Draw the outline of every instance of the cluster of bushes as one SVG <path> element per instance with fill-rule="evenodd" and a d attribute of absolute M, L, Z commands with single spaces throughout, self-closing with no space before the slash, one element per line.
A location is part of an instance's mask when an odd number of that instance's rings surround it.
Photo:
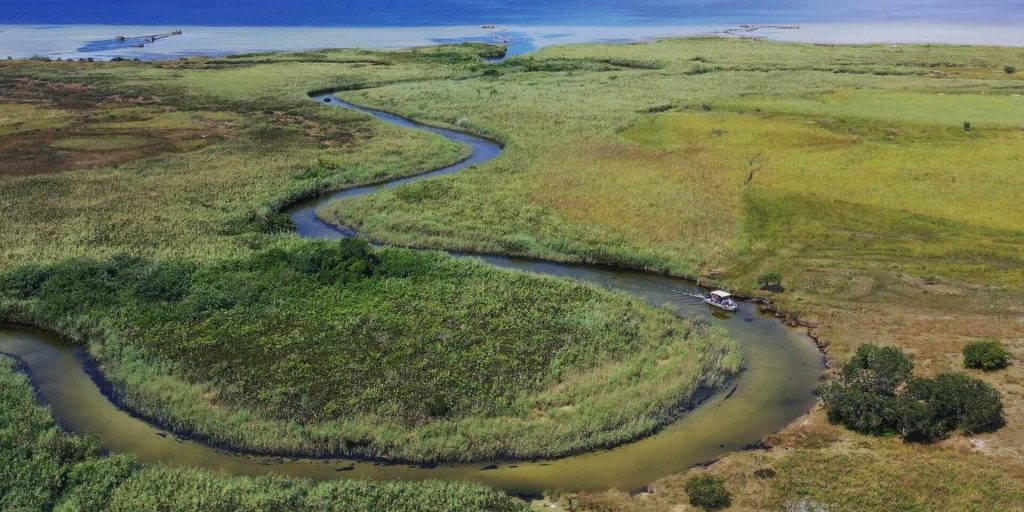
<path fill-rule="evenodd" d="M 1003 407 L 999 393 L 987 383 L 960 373 L 943 373 L 932 379 L 912 377 L 913 363 L 899 348 L 863 345 L 843 367 L 839 376 L 819 389 L 830 420 L 858 432 L 878 435 L 897 434 L 907 440 L 927 442 L 943 438 L 959 428 L 966 435 L 998 429 L 1003 423 Z"/>
<path fill-rule="evenodd" d="M 83 307 L 92 308 L 112 307 L 129 299 L 149 302 L 178 300 L 188 292 L 195 267 L 190 264 L 174 262 L 152 262 L 125 255 L 117 255 L 105 260 L 77 259 L 58 266 L 26 266 L 15 269 L 0 277 L 0 292 L 20 300 L 39 298 L 44 300 L 49 315 L 60 316 L 82 311 Z"/>
<path fill-rule="evenodd" d="M 205 288 L 193 289 L 192 284 L 197 268 L 192 263 L 152 261 L 119 253 L 106 260 L 79 259 L 52 266 L 22 266 L 0 276 L 0 293 L 20 300 L 35 299 L 49 308 L 47 312 L 55 316 L 126 304 L 180 301 L 191 293 L 203 292 Z M 299 245 L 293 248 L 272 248 L 257 254 L 250 259 L 226 264 L 211 272 L 222 273 L 232 270 L 257 272 L 286 270 L 313 277 L 324 283 L 344 283 L 356 281 L 377 274 L 409 274 L 404 258 L 398 257 L 379 269 L 380 260 L 366 241 L 350 238 L 337 243 L 317 242 Z"/>

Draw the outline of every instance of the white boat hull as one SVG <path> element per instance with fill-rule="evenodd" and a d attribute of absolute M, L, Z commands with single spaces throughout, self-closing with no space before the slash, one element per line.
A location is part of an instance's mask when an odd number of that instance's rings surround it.
<path fill-rule="evenodd" d="M 714 302 L 709 299 L 705 298 L 704 301 L 707 304 L 712 306 L 723 310 L 729 312 L 734 312 L 738 309 L 738 305 L 734 303 L 730 305 Z"/>

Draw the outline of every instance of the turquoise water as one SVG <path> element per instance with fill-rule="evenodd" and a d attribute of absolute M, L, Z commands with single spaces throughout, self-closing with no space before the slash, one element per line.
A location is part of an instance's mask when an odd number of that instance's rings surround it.
<path fill-rule="evenodd" d="M 776 23 L 906 21 L 1001 23 L 1024 20 L 1024 3 L 1019 0 L 989 0 L 981 2 L 966 2 L 962 0 L 868 0 L 856 2 L 829 0 L 629 0 L 400 0 L 383 2 L 375 0 L 296 0 L 285 2 L 278 0 L 180 0 L 173 2 L 161 0 L 1 0 L 0 5 L 0 24 L 243 26 L 393 27 L 467 25 L 490 23 L 521 25 L 631 25 L 635 24 L 692 25 L 744 23 Z"/>
<path fill-rule="evenodd" d="M 265 51 L 297 51 L 324 48 L 397 48 L 466 41 L 506 43 L 512 56 L 550 45 L 589 42 L 618 42 L 693 35 L 721 34 L 742 24 L 799 26 L 799 30 L 762 29 L 743 36 L 817 43 L 930 43 L 1024 45 L 1024 0 L 995 0 L 974 3 L 950 0 L 869 0 L 858 2 L 787 0 L 639 0 L 627 2 L 604 0 L 429 0 L 380 2 L 367 0 L 225 0 L 216 2 L 187 0 L 173 2 L 149 0 L 0 0 L 0 57 L 107 58 L 121 57 L 153 60 L 198 55 L 214 56 Z M 144 36 L 169 32 L 183 29 L 183 35 L 148 42 Z"/>

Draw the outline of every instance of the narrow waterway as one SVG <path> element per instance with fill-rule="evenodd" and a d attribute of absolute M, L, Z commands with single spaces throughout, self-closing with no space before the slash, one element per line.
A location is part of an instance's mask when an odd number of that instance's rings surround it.
<path fill-rule="evenodd" d="M 82 348 L 68 344 L 50 333 L 20 327 L 0 326 L 0 351 L 18 357 L 26 366 L 43 402 L 50 406 L 57 421 L 68 430 L 95 435 L 108 451 L 135 454 L 141 462 L 207 468 L 248 475 L 274 473 L 322 480 L 355 477 L 404 480 L 441 479 L 477 481 L 517 494 L 538 494 L 547 490 L 636 489 L 667 475 L 756 444 L 764 435 L 775 432 L 809 410 L 815 401 L 814 390 L 823 368 L 822 356 L 805 333 L 757 312 L 754 304 L 742 302 L 737 313 L 727 314 L 711 309 L 692 295 L 703 291 L 685 280 L 631 271 L 494 256 L 455 256 L 477 258 L 497 266 L 582 281 L 629 293 L 657 305 L 668 305 L 685 314 L 704 318 L 727 329 L 740 342 L 746 359 L 744 372 L 726 389 L 722 390 L 657 434 L 623 446 L 550 461 L 489 462 L 420 467 L 338 459 L 288 459 L 242 455 L 217 449 L 193 440 L 181 439 L 118 408 L 98 383 L 94 370 Z M 328 94 L 313 98 L 325 105 L 354 109 L 385 122 L 431 132 L 469 146 L 474 150 L 469 159 L 439 170 L 378 185 L 355 188 L 301 202 L 288 209 L 301 237 L 335 239 L 356 235 L 353 230 L 324 223 L 314 213 L 324 204 L 458 171 L 498 157 L 502 149 L 494 142 L 454 131 L 423 125 L 394 115 L 350 105 Z"/>

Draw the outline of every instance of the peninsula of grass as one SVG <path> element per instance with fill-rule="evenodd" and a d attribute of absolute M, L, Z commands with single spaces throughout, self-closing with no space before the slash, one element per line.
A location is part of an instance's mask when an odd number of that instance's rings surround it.
<path fill-rule="evenodd" d="M 404 250 L 373 250 L 364 241 L 353 239 L 336 242 L 290 242 L 237 259 L 206 265 L 118 256 L 107 260 L 76 260 L 52 266 L 21 268 L 1 278 L 3 317 L 46 327 L 84 343 L 129 408 L 172 428 L 234 449 L 273 454 L 342 455 L 422 462 L 555 457 L 625 442 L 656 430 L 679 416 L 701 389 L 717 387 L 738 371 L 742 358 L 736 345 L 722 331 L 700 328 L 668 311 L 652 308 L 636 300 L 585 285 L 493 268 L 475 261 Z"/>

